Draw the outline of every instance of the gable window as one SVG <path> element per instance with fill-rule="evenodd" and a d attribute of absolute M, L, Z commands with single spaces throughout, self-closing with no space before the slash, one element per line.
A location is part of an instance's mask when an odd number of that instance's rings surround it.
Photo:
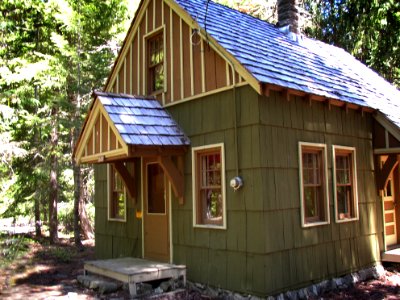
<path fill-rule="evenodd" d="M 358 205 L 357 192 L 356 175 L 355 148 L 349 147 L 333 146 L 333 155 L 334 185 L 335 207 L 336 211 L 335 214 L 337 222 L 340 222 L 358 219 Z"/>
<path fill-rule="evenodd" d="M 126 191 L 122 179 L 118 173 L 112 165 L 108 165 L 108 216 L 109 220 L 124 221 L 126 220 Z"/>
<path fill-rule="evenodd" d="M 193 218 L 194 226 L 203 227 L 226 228 L 225 186 L 225 173 L 224 150 L 224 145 L 221 144 L 206 146 L 192 148 L 193 195 Z"/>
<path fill-rule="evenodd" d="M 148 68 L 148 93 L 151 94 L 159 92 L 163 90 L 164 84 L 164 45 L 163 32 L 161 32 L 156 35 L 151 37 L 147 40 L 148 62 L 147 60 Z"/>
<path fill-rule="evenodd" d="M 306 227 L 325 224 L 329 223 L 329 208 L 327 178 L 327 171 L 326 146 L 323 144 L 316 144 L 299 142 L 299 148 L 300 178 L 301 212 L 302 226 Z"/>

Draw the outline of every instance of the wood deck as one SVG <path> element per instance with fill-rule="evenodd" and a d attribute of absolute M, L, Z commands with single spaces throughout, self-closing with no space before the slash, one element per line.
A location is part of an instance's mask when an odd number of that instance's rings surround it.
<path fill-rule="evenodd" d="M 161 279 L 176 278 L 183 277 L 184 284 L 186 284 L 186 266 L 182 265 L 176 265 L 151 261 L 137 258 L 126 257 L 124 258 L 89 261 L 85 262 L 84 269 L 85 275 L 88 272 L 101 275 L 121 281 L 129 284 L 129 288 L 131 296 L 135 296 L 137 293 L 136 284 L 139 283 Z"/>
<path fill-rule="evenodd" d="M 389 262 L 393 262 L 400 263 L 400 245 L 396 245 L 399 246 L 393 249 L 387 250 L 389 251 L 382 252 L 381 259 L 383 261 Z"/>

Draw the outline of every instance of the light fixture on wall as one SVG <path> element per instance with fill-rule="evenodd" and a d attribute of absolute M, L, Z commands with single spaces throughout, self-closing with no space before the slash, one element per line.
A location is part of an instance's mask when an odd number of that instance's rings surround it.
<path fill-rule="evenodd" d="M 236 191 L 242 187 L 243 185 L 243 181 L 242 177 L 238 176 L 235 177 L 230 180 L 230 185 L 234 190 L 235 191 Z"/>

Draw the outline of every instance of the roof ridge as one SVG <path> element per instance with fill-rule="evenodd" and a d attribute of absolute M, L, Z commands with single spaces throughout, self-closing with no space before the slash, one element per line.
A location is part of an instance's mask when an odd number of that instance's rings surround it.
<path fill-rule="evenodd" d="M 95 90 L 92 92 L 92 96 L 97 97 L 97 96 L 110 97 L 126 98 L 131 99 L 154 100 L 156 100 L 157 99 L 153 96 L 134 95 L 121 93 L 116 93 L 100 91 Z"/>

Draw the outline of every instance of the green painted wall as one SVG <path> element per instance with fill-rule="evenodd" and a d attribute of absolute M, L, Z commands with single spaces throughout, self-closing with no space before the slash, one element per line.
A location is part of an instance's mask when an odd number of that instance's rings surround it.
<path fill-rule="evenodd" d="M 185 204 L 181 207 L 176 200 L 172 202 L 174 262 L 188 265 L 188 279 L 227 289 L 257 294 L 262 296 L 300 287 L 323 279 L 342 275 L 372 264 L 380 259 L 379 251 L 382 247 L 382 213 L 374 182 L 371 127 L 372 123 L 371 115 L 344 109 L 316 102 L 309 103 L 301 98 L 292 97 L 288 102 L 278 93 L 271 93 L 270 97 L 262 97 L 248 86 L 236 89 L 238 133 L 239 169 L 245 183 L 241 190 L 234 192 L 228 185 L 229 181 L 235 174 L 234 117 L 233 90 L 167 108 L 190 138 L 193 146 L 197 146 L 223 142 L 225 146 L 227 193 L 227 230 L 193 228 L 192 209 L 191 152 L 186 156 L 185 173 Z M 305 229 L 301 228 L 300 209 L 298 146 L 300 141 L 326 144 L 328 152 L 330 210 L 331 224 Z M 359 206 L 359 221 L 339 224 L 335 223 L 332 188 L 332 145 L 352 146 L 356 147 Z"/>
<path fill-rule="evenodd" d="M 236 175 L 235 168 L 236 164 L 234 118 L 235 108 L 233 90 L 227 91 L 168 107 L 169 111 L 189 137 L 193 147 L 224 142 L 225 151 L 227 190 L 227 230 L 193 228 L 191 150 L 185 156 L 185 205 L 179 205 L 176 199 L 172 198 L 172 234 L 174 263 L 186 264 L 189 280 L 227 289 L 264 296 L 286 290 L 298 288 L 326 278 L 339 276 L 370 265 L 379 260 L 379 249 L 383 249 L 382 236 L 382 208 L 375 187 L 372 150 L 371 115 L 344 109 L 316 102 L 309 103 L 301 98 L 291 97 L 289 102 L 279 94 L 272 92 L 269 98 L 259 95 L 247 85 L 236 89 L 238 136 L 238 162 L 240 174 L 244 179 L 244 187 L 235 193 L 228 185 L 230 179 Z M 331 224 L 305 229 L 301 228 L 300 211 L 298 141 L 326 143 L 328 152 L 330 210 Z M 127 255 L 141 257 L 141 220 L 135 219 L 135 210 L 140 208 L 140 178 L 136 175 L 138 188 L 137 206 L 128 201 L 127 223 L 107 221 L 107 204 L 106 167 L 98 164 L 95 169 L 96 183 L 96 254 L 100 259 Z M 359 206 L 359 221 L 339 224 L 335 223 L 332 188 L 332 144 L 356 147 Z M 136 161 L 136 174 L 140 174 L 140 162 Z"/>
<path fill-rule="evenodd" d="M 114 258 L 130 256 L 137 257 L 141 257 L 142 253 L 142 224 L 141 219 L 136 219 L 136 210 L 141 210 L 140 173 L 140 160 L 129 163 L 134 164 L 134 168 L 136 176 L 138 191 L 137 189 L 136 203 L 134 199 L 127 197 L 127 215 L 126 222 L 108 220 L 107 199 L 107 164 L 99 164 L 94 166 L 95 174 L 95 252 L 96 258 L 102 259 L 105 258 Z"/>

